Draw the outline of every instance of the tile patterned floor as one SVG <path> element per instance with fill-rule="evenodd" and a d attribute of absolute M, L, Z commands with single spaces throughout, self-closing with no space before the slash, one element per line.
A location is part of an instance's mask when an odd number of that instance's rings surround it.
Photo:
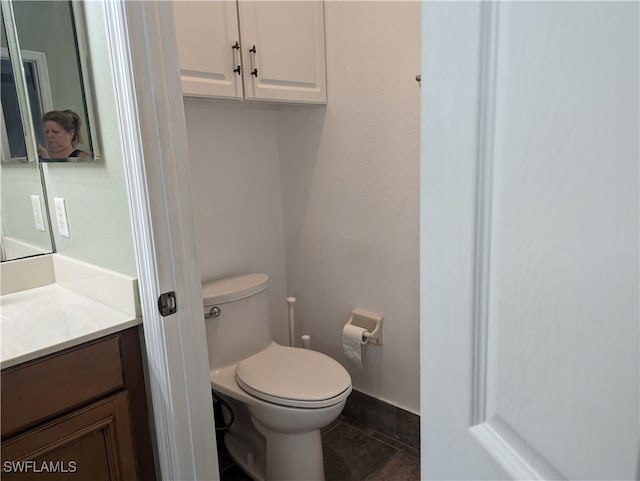
<path fill-rule="evenodd" d="M 419 481 L 420 477 L 419 462 L 419 453 L 417 449 L 410 447 L 394 439 L 360 425 L 342 415 L 337 421 L 322 431 L 323 449 L 326 481 Z M 242 471 L 224 456 L 221 457 L 221 481 L 252 481 Z"/>

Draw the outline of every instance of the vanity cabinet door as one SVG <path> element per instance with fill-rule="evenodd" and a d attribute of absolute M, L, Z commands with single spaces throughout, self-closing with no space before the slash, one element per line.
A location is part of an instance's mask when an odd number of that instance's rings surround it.
<path fill-rule="evenodd" d="M 226 1 L 174 1 L 173 5 L 182 88 L 184 96 L 242 99 L 241 54 L 236 2 Z"/>
<path fill-rule="evenodd" d="M 326 72 L 324 22 L 324 6 L 322 1 L 270 1 L 266 2 L 240 0 L 238 3 L 242 37 L 241 42 L 243 48 L 245 93 L 247 99 L 313 103 L 326 103 Z"/>
<path fill-rule="evenodd" d="M 124 391 L 19 435 L 2 444 L 2 480 L 27 480 L 38 479 L 111 481 L 116 480 L 139 480 L 134 453 L 134 444 L 130 425 L 128 393 Z"/>

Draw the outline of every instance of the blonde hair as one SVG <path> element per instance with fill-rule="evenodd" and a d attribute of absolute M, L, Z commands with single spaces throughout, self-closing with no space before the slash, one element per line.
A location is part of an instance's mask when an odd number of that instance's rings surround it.
<path fill-rule="evenodd" d="M 77 144 L 79 137 L 79 132 L 81 125 L 81 120 L 78 114 L 71 110 L 67 109 L 62 111 L 56 111 L 56 110 L 45 113 L 43 117 L 43 123 L 47 121 L 53 121 L 57 123 L 66 131 L 70 133 L 73 132 L 72 141 L 73 145 Z"/>

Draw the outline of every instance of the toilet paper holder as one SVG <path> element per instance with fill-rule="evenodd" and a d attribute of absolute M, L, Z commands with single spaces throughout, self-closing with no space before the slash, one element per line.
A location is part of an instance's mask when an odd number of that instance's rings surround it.
<path fill-rule="evenodd" d="M 379 345 L 382 345 L 382 323 L 383 317 L 384 316 L 361 309 L 357 308 L 352 310 L 352 313 L 347 323 L 365 329 L 365 333 L 363 333 L 363 342 Z"/>

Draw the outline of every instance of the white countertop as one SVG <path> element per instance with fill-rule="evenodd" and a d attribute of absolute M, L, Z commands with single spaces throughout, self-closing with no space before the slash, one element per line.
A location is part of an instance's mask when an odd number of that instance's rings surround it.
<path fill-rule="evenodd" d="M 56 284 L 47 285 L 0 296 L 0 368 L 2 369 L 80 344 L 142 323 L 142 319 L 131 314 L 126 314 L 84 295 Z"/>

